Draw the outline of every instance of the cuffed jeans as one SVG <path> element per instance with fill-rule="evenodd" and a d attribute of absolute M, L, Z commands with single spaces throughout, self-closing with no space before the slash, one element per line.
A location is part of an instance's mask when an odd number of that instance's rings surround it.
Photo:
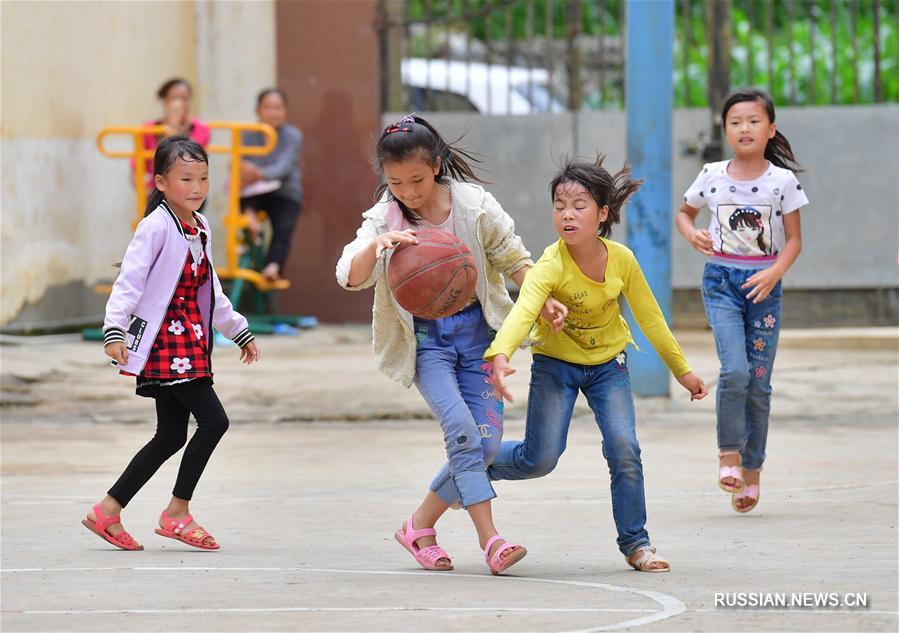
<path fill-rule="evenodd" d="M 487 465 L 493 461 L 502 439 L 503 425 L 503 404 L 494 394 L 491 382 L 492 365 L 481 358 L 495 335 L 484 319 L 480 304 L 476 303 L 456 314 L 439 320 L 413 319 L 417 339 L 416 386 L 441 424 L 448 460 L 431 483 L 429 488 L 449 504 L 458 503 L 465 507 L 491 499 L 496 496 L 487 474 Z"/>

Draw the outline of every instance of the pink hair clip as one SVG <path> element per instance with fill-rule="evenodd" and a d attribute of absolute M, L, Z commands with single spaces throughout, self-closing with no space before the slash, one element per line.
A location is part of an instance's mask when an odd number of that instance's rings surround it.
<path fill-rule="evenodd" d="M 414 113 L 403 118 L 399 121 L 389 125 L 385 128 L 384 133 L 386 135 L 400 131 L 405 132 L 409 132 L 412 130 L 411 125 L 415 123 L 414 118 Z"/>

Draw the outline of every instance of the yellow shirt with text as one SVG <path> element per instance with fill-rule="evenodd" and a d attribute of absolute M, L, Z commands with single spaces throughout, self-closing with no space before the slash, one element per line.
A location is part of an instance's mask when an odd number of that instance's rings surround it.
<path fill-rule="evenodd" d="M 572 258 L 563 240 L 559 240 L 545 249 L 543 255 L 525 277 L 518 299 L 484 356 L 488 360 L 501 353 L 509 357 L 530 332 L 547 298 L 551 295 L 568 307 L 569 313 L 563 330 L 554 334 L 542 317 L 537 324 L 533 352 L 574 363 L 586 365 L 602 364 L 616 357 L 632 340 L 628 326 L 619 309 L 618 297 L 623 293 L 638 324 L 674 376 L 681 376 L 691 371 L 677 342 L 672 334 L 632 251 L 622 244 L 599 237 L 605 245 L 609 254 L 603 283 L 597 282 L 584 275 Z"/>

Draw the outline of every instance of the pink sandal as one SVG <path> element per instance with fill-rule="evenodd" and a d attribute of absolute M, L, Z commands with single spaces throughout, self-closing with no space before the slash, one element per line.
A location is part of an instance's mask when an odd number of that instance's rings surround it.
<path fill-rule="evenodd" d="M 426 570 L 441 571 L 448 571 L 453 569 L 452 559 L 445 550 L 435 544 L 421 549 L 416 543 L 419 538 L 430 536 L 436 536 L 435 528 L 413 529 L 413 515 L 410 515 L 404 525 L 404 529 L 395 531 L 395 538 L 406 550 L 410 552 L 418 563 Z M 436 563 L 442 558 L 450 561 L 449 566 L 441 566 Z"/>
<path fill-rule="evenodd" d="M 111 544 L 121 549 L 129 551 L 139 551 L 144 549 L 142 545 L 138 544 L 128 532 L 124 531 L 114 536 L 109 533 L 106 529 L 111 525 L 116 524 L 121 522 L 120 516 L 106 516 L 103 512 L 101 506 L 98 504 L 92 507 L 96 517 L 96 521 L 92 522 L 86 518 L 82 520 L 82 524 L 90 530 Z"/>
<path fill-rule="evenodd" d="M 184 528 L 190 524 L 193 520 L 192 516 L 188 514 L 182 519 L 173 519 L 168 516 L 164 509 L 161 516 L 161 521 L 167 526 L 164 528 L 158 528 L 154 531 L 162 536 L 180 541 L 188 545 L 202 549 L 209 550 L 216 550 L 220 549 L 220 545 L 216 543 L 214 538 L 205 529 L 198 525 L 192 529 L 187 533 L 183 533 Z M 207 539 L 212 539 L 212 543 L 206 543 Z"/>
<path fill-rule="evenodd" d="M 497 540 L 504 540 L 501 536 L 495 535 L 489 539 L 484 549 L 485 556 L 485 560 L 493 575 L 498 575 L 525 557 L 527 551 L 523 546 L 512 544 L 507 541 L 494 552 L 492 556 L 489 553 L 492 546 Z M 502 553 L 513 548 L 518 548 L 509 553 L 505 558 L 500 557 Z"/>
<path fill-rule="evenodd" d="M 732 496 L 731 504 L 733 509 L 739 513 L 746 513 L 754 509 L 758 504 L 760 496 L 760 486 L 756 484 L 753 484 L 746 487 Z M 747 498 L 753 502 L 747 506 L 739 506 L 739 502 Z"/>
<path fill-rule="evenodd" d="M 720 488 L 726 492 L 731 494 L 739 492 L 744 489 L 745 485 L 742 468 L 739 464 L 736 466 L 719 466 L 719 477 L 718 484 Z M 740 453 L 728 452 L 726 453 L 719 453 L 719 459 L 725 456 Z M 731 484 L 725 483 L 725 478 L 732 478 L 735 483 Z"/>

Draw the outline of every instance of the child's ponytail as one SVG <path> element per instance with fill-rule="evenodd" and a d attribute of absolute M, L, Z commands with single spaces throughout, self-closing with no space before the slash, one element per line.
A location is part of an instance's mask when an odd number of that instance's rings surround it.
<path fill-rule="evenodd" d="M 146 217 L 160 205 L 164 199 L 164 193 L 157 188 L 154 186 L 148 197 L 144 213 L 144 217 Z"/>
<path fill-rule="evenodd" d="M 453 144 L 447 143 L 432 125 L 422 117 L 411 115 L 414 122 L 428 130 L 436 142 L 436 153 L 441 161 L 441 170 L 437 176 L 438 182 L 448 174 L 456 180 L 486 182 L 476 175 L 468 161 L 477 163 L 481 161 L 471 154 L 455 146 L 462 137 L 453 142 Z"/>
<path fill-rule="evenodd" d="M 630 197 L 637 191 L 644 181 L 640 179 L 632 179 L 630 165 L 626 163 L 621 170 L 612 175 L 603 165 L 606 156 L 600 153 L 593 162 L 581 161 L 567 161 L 550 184 L 551 198 L 554 202 L 558 187 L 566 183 L 578 183 L 588 191 L 598 207 L 608 206 L 607 219 L 600 224 L 598 231 L 599 237 L 609 237 L 612 232 L 612 225 L 620 222 L 622 208 Z"/>
<path fill-rule="evenodd" d="M 450 143 L 446 142 L 433 126 L 423 118 L 413 114 L 387 126 L 381 134 L 376 144 L 376 155 L 377 167 L 382 176 L 384 162 L 400 162 L 419 156 L 431 166 L 439 165 L 439 170 L 435 177 L 436 182 L 445 184 L 449 177 L 459 181 L 473 181 L 487 183 L 476 175 L 470 163 L 481 162 L 475 156 L 455 146 L 462 137 Z M 406 220 L 413 224 L 418 224 L 417 216 L 400 201 L 396 200 Z M 375 200 L 379 200 L 390 189 L 386 183 L 382 183 L 375 192 Z"/>
<path fill-rule="evenodd" d="M 627 201 L 640 187 L 644 181 L 631 178 L 631 166 L 627 162 L 620 170 L 612 176 L 612 185 L 610 189 L 609 200 L 610 217 L 614 211 L 616 218 L 615 223 L 620 221 L 621 210 Z M 601 167 L 601 163 L 605 156 L 599 156 L 597 159 L 597 167 Z M 607 227 L 607 234 L 611 234 L 611 223 Z"/>
<path fill-rule="evenodd" d="M 786 137 L 777 129 L 774 137 L 768 140 L 763 156 L 774 165 L 797 173 L 803 171 L 795 158 L 790 144 Z M 722 109 L 721 118 L 722 126 L 726 128 L 726 118 L 729 111 L 735 104 L 743 102 L 760 102 L 766 110 L 770 123 L 774 123 L 776 114 L 773 101 L 768 93 L 762 90 L 753 88 L 733 92 L 726 99 Z"/>
<path fill-rule="evenodd" d="M 764 154 L 765 158 L 775 165 L 782 168 L 787 169 L 795 173 L 804 171 L 799 165 L 795 158 L 790 144 L 786 137 L 777 129 L 774 137 L 768 140 Z"/>

